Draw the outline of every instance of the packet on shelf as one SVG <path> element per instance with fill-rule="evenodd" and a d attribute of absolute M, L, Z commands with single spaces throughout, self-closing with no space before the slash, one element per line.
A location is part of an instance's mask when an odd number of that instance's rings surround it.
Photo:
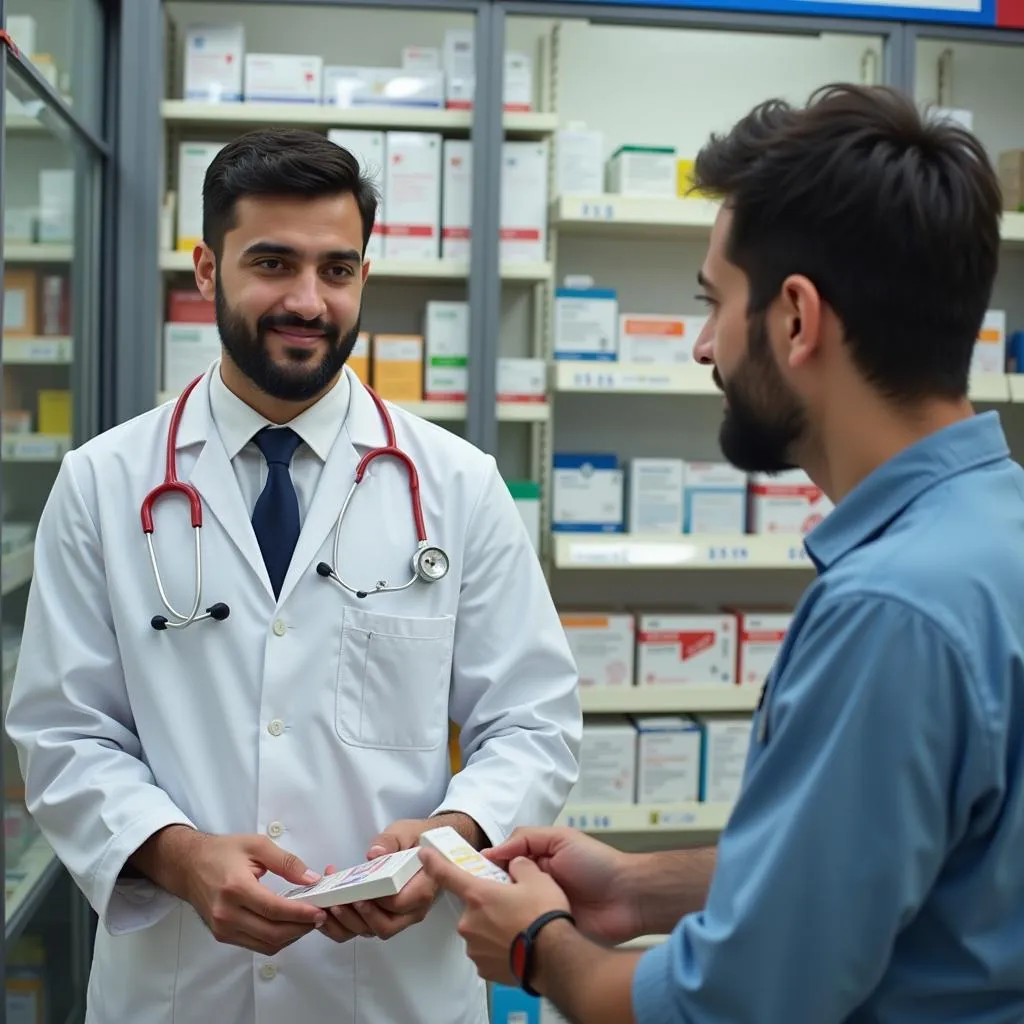
<path fill-rule="evenodd" d="M 353 903 L 357 901 L 378 899 L 398 894 L 421 869 L 418 847 L 381 856 L 338 872 L 331 873 L 312 885 L 286 889 L 281 894 L 284 898 L 314 905 L 323 908 Z"/>

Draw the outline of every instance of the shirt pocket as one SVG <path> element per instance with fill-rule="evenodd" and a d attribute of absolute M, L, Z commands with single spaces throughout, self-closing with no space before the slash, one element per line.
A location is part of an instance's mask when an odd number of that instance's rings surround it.
<path fill-rule="evenodd" d="M 455 621 L 451 616 L 429 618 L 396 616 L 346 609 L 343 621 L 335 707 L 336 730 L 344 743 L 365 748 L 404 750 L 433 750 L 448 741 L 448 702 L 453 653 Z"/>

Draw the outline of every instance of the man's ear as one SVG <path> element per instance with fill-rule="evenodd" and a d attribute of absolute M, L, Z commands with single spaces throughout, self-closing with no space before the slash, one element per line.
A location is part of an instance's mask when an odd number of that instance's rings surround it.
<path fill-rule="evenodd" d="M 785 321 L 786 359 L 790 367 L 798 367 L 816 355 L 819 349 L 822 320 L 822 300 L 814 284 L 803 275 L 791 275 L 783 283 L 780 295 L 780 312 Z"/>
<path fill-rule="evenodd" d="M 205 243 L 201 242 L 196 245 L 193 254 L 194 272 L 197 287 L 201 295 L 208 301 L 214 301 L 216 288 L 216 257 L 212 250 Z"/>

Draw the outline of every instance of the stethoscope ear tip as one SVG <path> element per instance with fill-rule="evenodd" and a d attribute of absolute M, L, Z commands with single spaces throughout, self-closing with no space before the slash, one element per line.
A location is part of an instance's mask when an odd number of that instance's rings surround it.
<path fill-rule="evenodd" d="M 325 562 L 322 561 L 317 564 L 316 571 L 321 577 L 328 578 L 332 575 L 332 568 Z"/>
<path fill-rule="evenodd" d="M 166 630 L 167 626 L 167 617 L 160 615 L 155 615 L 151 620 L 151 625 L 153 629 L 159 631 Z"/>

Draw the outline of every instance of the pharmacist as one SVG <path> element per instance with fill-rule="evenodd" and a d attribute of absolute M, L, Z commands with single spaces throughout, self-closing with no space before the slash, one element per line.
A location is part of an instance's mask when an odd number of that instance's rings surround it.
<path fill-rule="evenodd" d="M 720 440 L 726 458 L 749 473 L 801 466 L 836 505 L 805 541 L 817 575 L 800 603 L 753 720 L 743 786 L 717 850 L 629 856 L 571 830 L 526 830 L 489 855 L 511 868 L 515 886 L 476 878 L 430 856 L 424 869 L 465 904 L 460 930 L 482 975 L 540 992 L 576 1024 L 955 1024 L 1024 1021 L 1024 614 L 1024 471 L 1012 460 L 996 413 L 975 414 L 967 398 L 969 371 L 998 265 L 1000 202 L 997 179 L 979 142 L 948 122 L 923 122 L 912 100 L 895 91 L 850 87 L 825 90 L 804 110 L 766 103 L 706 147 L 695 162 L 698 185 L 726 199 L 716 218 L 700 279 L 711 313 L 695 355 L 713 365 L 726 397 Z M 666 943 L 643 953 L 607 948 L 642 933 L 671 933 Z"/>
<path fill-rule="evenodd" d="M 205 176 L 204 241 L 194 252 L 199 291 L 214 302 L 223 354 L 183 402 L 179 424 L 167 404 L 91 440 L 65 458 L 40 522 L 23 642 L 6 725 L 21 758 L 28 809 L 100 918 L 87 1008 L 90 1024 L 170 1024 L 175 1021 L 371 1024 L 484 1024 L 485 992 L 456 932 L 457 906 L 421 874 L 397 897 L 328 913 L 281 897 L 283 888 L 417 842 L 423 828 L 449 822 L 477 847 L 504 841 L 517 826 L 553 822 L 575 782 L 582 725 L 575 667 L 527 530 L 493 460 L 448 432 L 392 406 L 379 407 L 345 362 L 357 335 L 376 200 L 351 154 L 316 134 L 281 130 L 246 135 L 220 150 Z M 161 495 L 151 508 L 153 532 L 143 535 L 139 508 L 166 476 L 195 490 Z M 461 726 L 463 770 L 450 776 L 449 719 Z M 373 458 L 339 520 L 362 459 L 392 441 L 402 453 Z M 194 532 L 202 555 L 201 590 L 195 576 Z"/>

